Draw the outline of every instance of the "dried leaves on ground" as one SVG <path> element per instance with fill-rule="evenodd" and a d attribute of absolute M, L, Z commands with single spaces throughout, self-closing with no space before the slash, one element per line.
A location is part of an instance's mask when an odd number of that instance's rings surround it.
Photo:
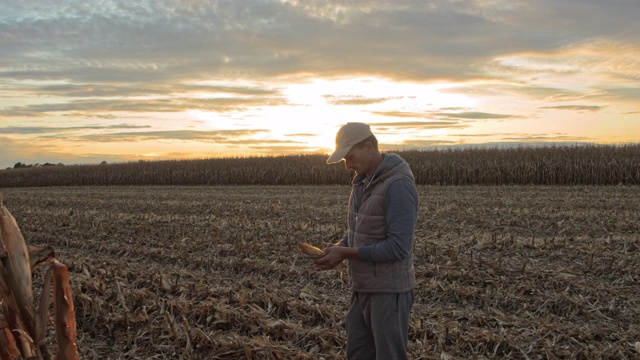
<path fill-rule="evenodd" d="M 349 186 L 195 187 L 83 187 L 4 189 L 3 193 L 29 244 L 53 246 L 60 261 L 68 265 L 77 318 L 78 346 L 82 359 L 329 359 L 345 357 L 344 318 L 350 297 L 345 267 L 328 272 L 317 271 L 297 247 L 302 240 L 318 246 L 322 241 L 336 241 L 343 235 Z M 472 187 L 420 187 L 420 208 L 415 247 L 418 284 L 410 323 L 409 346 L 411 359 L 507 358 L 512 359 L 569 358 L 634 359 L 640 357 L 640 209 L 640 191 L 635 187 Z"/>

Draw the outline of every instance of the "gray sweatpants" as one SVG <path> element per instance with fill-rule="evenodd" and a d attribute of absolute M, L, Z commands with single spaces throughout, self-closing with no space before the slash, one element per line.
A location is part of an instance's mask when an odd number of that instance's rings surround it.
<path fill-rule="evenodd" d="M 394 360 L 407 359 L 408 325 L 409 313 L 414 301 L 414 292 L 409 292 L 396 294 L 376 293 L 363 293 L 353 292 L 346 322 L 347 338 L 347 359 L 352 360 Z"/>

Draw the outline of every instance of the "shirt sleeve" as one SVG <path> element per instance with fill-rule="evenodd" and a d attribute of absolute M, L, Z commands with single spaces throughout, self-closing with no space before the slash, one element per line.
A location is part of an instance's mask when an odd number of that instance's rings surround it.
<path fill-rule="evenodd" d="M 341 240 L 340 243 L 341 245 L 346 247 L 347 245 L 348 247 L 348 231 Z"/>
<path fill-rule="evenodd" d="M 385 197 L 383 206 L 385 217 L 387 232 L 387 240 L 371 245 L 362 247 L 358 250 L 360 259 L 364 261 L 375 262 L 381 262 L 400 261 L 406 258 L 411 252 L 413 245 L 418 208 L 418 199 L 415 187 L 411 180 L 402 178 L 395 181 L 389 186 Z"/>

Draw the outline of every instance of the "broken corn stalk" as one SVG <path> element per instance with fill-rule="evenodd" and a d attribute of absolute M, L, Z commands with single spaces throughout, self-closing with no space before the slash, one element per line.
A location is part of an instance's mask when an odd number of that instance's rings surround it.
<path fill-rule="evenodd" d="M 76 324 L 74 308 L 68 274 L 68 267 L 54 260 L 52 266 L 54 290 L 54 309 L 55 327 L 59 348 L 58 354 L 56 359 L 65 360 L 78 360 L 79 358 L 77 351 L 76 340 Z"/>
<path fill-rule="evenodd" d="M 9 326 L 14 329 L 26 330 L 26 334 L 35 334 L 35 318 L 33 310 L 33 296 L 31 271 L 27 246 L 15 220 L 3 203 L 0 207 L 0 238 L 3 244 L 1 263 L 3 268 L 2 273 L 4 277 L 2 293 L 8 290 L 9 294 L 3 294 L 12 311 L 7 317 Z M 21 345 L 23 356 L 29 358 L 36 354 L 33 342 L 20 331 L 18 341 Z"/>
<path fill-rule="evenodd" d="M 14 217 L 4 205 L 0 193 L 0 300 L 4 320 L 0 316 L 0 360 L 13 360 L 30 359 L 49 360 L 50 356 L 44 343 L 49 296 L 49 285 L 52 281 L 51 274 L 53 272 L 54 298 L 54 322 L 59 348 L 56 358 L 61 360 L 70 359 L 75 360 L 79 359 L 76 344 L 76 321 L 67 267 L 55 260 L 53 248 L 46 246 L 27 246 Z M 40 301 L 40 307 L 37 320 L 33 309 L 34 301 L 31 276 L 33 269 L 44 264 L 49 264 Z"/>
<path fill-rule="evenodd" d="M 0 324 L 0 360 L 13 360 L 20 359 L 20 353 L 17 346 L 16 342 L 11 332 L 6 326 L 5 324 Z"/>
<path fill-rule="evenodd" d="M 323 250 L 317 247 L 305 242 L 302 242 L 298 244 L 300 249 L 307 257 L 316 259 L 325 256 L 325 254 Z"/>

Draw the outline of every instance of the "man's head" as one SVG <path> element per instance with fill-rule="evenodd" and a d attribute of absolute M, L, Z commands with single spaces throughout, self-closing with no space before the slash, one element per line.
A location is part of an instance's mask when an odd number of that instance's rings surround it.
<path fill-rule="evenodd" d="M 365 173 L 368 175 L 373 172 L 382 159 L 378 149 L 378 141 L 371 131 L 369 125 L 362 123 L 351 122 L 341 127 L 336 136 L 336 148 L 333 154 L 328 158 L 327 163 L 330 164 L 339 162 L 345 160 L 345 168 L 353 170 L 358 174 Z"/>

